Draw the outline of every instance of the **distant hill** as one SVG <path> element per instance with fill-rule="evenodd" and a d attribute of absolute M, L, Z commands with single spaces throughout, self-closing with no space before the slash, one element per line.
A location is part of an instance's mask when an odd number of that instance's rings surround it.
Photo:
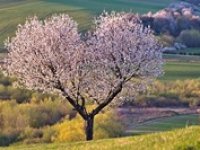
<path fill-rule="evenodd" d="M 134 12 L 142 13 L 146 13 L 149 11 L 155 12 L 167 6 L 172 2 L 177 0 L 162 0 L 162 2 L 159 0 L 129 0 L 0 0 L 0 47 L 3 47 L 3 41 L 9 36 L 15 35 L 14 34 L 16 27 L 19 23 L 23 23 L 25 19 L 29 16 L 38 15 L 41 19 L 54 13 L 67 13 L 71 16 L 76 20 L 77 20 L 80 25 L 80 30 L 88 29 L 92 22 L 92 18 L 96 15 L 100 13 L 104 10 L 128 11 L 132 10 Z"/>

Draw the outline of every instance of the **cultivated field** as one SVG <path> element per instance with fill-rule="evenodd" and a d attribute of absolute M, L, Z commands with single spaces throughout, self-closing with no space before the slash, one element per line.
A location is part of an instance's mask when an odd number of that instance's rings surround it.
<path fill-rule="evenodd" d="M 82 0 L 84 1 L 76 0 L 16 0 L 0 0 L 0 50 L 3 46 L 3 42 L 8 36 L 12 36 L 16 30 L 16 26 L 20 23 L 23 23 L 27 16 L 31 16 L 36 15 L 40 17 L 41 19 L 45 17 L 49 16 L 55 13 L 67 13 L 77 21 L 80 25 L 79 27 L 82 32 L 87 29 L 91 26 L 93 17 L 100 13 L 104 10 L 130 11 L 131 9 L 133 12 L 144 13 L 150 11 L 154 12 L 165 7 L 170 3 L 175 0 L 162 0 L 161 4 L 159 0 L 154 0 L 150 1 L 146 0 L 141 1 L 135 0 L 108 0 L 110 1 L 104 0 Z M 170 62 L 165 65 L 165 70 L 166 74 L 160 80 L 173 80 L 180 79 L 178 80 L 187 79 L 194 79 L 199 78 L 200 74 L 199 66 L 200 66 L 198 62 L 194 63 L 190 63 L 186 64 L 185 62 L 198 61 L 200 60 L 200 56 L 165 55 L 166 59 L 171 61 L 172 60 L 181 61 L 179 62 Z M 191 51 L 196 53 L 200 49 L 192 49 Z"/>
<path fill-rule="evenodd" d="M 167 5 L 174 0 L 162 0 L 162 4 L 159 0 L 144 0 L 142 1 L 136 0 L 83 0 L 0 0 L 0 47 L 2 47 L 4 40 L 9 36 L 13 35 L 16 29 L 16 27 L 19 23 L 23 23 L 25 19 L 29 16 L 38 15 L 41 19 L 47 16 L 51 15 L 55 13 L 67 13 L 77 21 L 80 25 L 80 30 L 85 30 L 91 25 L 93 17 L 100 13 L 104 10 L 111 11 L 109 10 L 124 11 L 131 11 L 141 13 L 145 13 L 149 11 L 154 12 L 167 6 Z"/>
<path fill-rule="evenodd" d="M 180 61 L 174 62 L 169 61 L 165 64 L 164 68 L 165 72 L 164 76 L 160 78 L 160 79 L 164 81 L 177 80 L 193 79 L 197 79 L 200 78 L 200 63 L 198 62 L 184 62 Z"/>

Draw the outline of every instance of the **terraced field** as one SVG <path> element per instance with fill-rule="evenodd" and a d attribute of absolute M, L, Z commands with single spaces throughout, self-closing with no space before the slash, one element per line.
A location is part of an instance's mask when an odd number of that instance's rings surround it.
<path fill-rule="evenodd" d="M 174 61 L 169 61 L 165 64 L 164 68 L 165 72 L 164 76 L 159 79 L 165 81 L 173 80 L 177 80 L 194 79 L 200 79 L 200 61 L 196 62 L 192 62 L 178 61 L 172 62 Z M 173 56 L 176 57 L 176 55 Z"/>

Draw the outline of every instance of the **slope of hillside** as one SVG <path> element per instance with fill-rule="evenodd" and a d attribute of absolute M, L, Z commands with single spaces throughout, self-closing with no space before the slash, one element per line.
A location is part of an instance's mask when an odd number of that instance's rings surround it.
<path fill-rule="evenodd" d="M 102 140 L 89 142 L 63 143 L 51 144 L 46 144 L 24 145 L 20 145 L 13 146 L 6 148 L 0 148 L 0 150 L 54 150 L 195 150 L 200 149 L 200 127 L 198 126 L 193 126 L 195 127 L 190 127 L 183 129 L 175 130 L 173 131 L 146 135 L 131 137 L 115 139 Z"/>
<path fill-rule="evenodd" d="M 141 13 L 145 13 L 149 11 L 154 12 L 163 8 L 173 1 L 177 0 L 162 0 L 162 2 L 159 0 L 150 0 L 152 1 L 146 0 L 141 1 L 139 0 L 101 0 L 0 0 L 0 47 L 3 47 L 3 42 L 8 36 L 12 36 L 16 30 L 16 26 L 20 23 L 23 23 L 26 17 L 36 15 L 38 15 L 41 19 L 54 13 L 63 13 L 63 12 L 67 13 L 75 19 L 80 25 L 80 30 L 84 30 L 90 26 L 92 19 L 95 15 L 100 13 L 104 10 L 129 11 L 131 10 L 135 12 Z"/>

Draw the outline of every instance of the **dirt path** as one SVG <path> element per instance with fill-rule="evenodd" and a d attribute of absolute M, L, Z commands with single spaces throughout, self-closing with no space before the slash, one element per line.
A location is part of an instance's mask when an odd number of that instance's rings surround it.
<path fill-rule="evenodd" d="M 176 115 L 193 114 L 198 114 L 199 112 L 199 108 L 157 108 L 153 107 L 149 108 L 134 108 L 128 107 L 130 108 L 118 108 L 117 111 L 120 117 L 120 118 L 125 119 L 131 119 L 131 121 L 137 123 L 141 123 L 150 120 L 158 118 L 167 117 Z"/>

